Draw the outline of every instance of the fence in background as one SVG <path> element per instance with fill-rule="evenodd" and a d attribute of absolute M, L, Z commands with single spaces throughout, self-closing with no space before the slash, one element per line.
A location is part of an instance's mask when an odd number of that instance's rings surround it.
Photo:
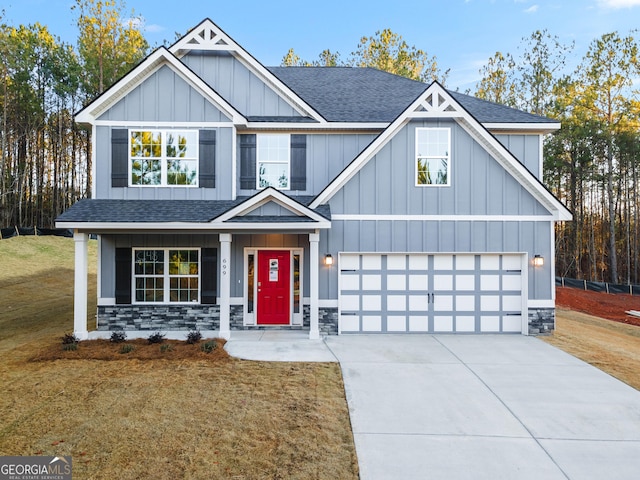
<path fill-rule="evenodd" d="M 563 277 L 556 277 L 556 286 L 568 287 L 599 292 L 604 292 L 612 294 L 621 294 L 640 295 L 640 285 L 631 285 L 613 284 L 605 282 L 596 282 L 584 280 L 574 279 Z"/>
<path fill-rule="evenodd" d="M 73 231 L 68 229 L 57 229 L 33 227 L 17 227 L 0 228 L 0 239 L 6 239 L 18 236 L 31 236 L 35 235 L 40 236 L 44 236 L 48 235 L 59 236 L 70 238 L 73 237 Z"/>

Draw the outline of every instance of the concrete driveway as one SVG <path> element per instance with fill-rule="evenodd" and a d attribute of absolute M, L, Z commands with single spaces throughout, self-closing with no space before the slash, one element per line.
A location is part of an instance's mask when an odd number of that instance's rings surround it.
<path fill-rule="evenodd" d="M 536 479 L 640 479 L 640 392 L 536 338 L 516 335 L 446 335 L 362 336 L 326 337 L 325 343 L 341 363 L 362 479 Z"/>

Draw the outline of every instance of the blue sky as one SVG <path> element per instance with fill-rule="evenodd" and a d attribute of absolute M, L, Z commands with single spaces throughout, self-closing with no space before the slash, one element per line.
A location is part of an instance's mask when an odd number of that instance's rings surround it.
<path fill-rule="evenodd" d="M 574 65 L 578 63 L 591 41 L 605 33 L 616 31 L 623 35 L 640 26 L 640 0 L 389 0 L 385 1 L 333 0 L 310 1 L 300 0 L 265 0 L 223 1 L 127 0 L 126 5 L 144 18 L 146 23 L 145 35 L 151 45 L 159 45 L 165 40 L 173 42 L 176 32 L 185 33 L 207 16 L 265 65 L 277 65 L 292 46 L 303 59 L 313 60 L 326 48 L 339 52 L 344 60 L 355 50 L 361 36 L 372 36 L 376 31 L 389 28 L 403 36 L 409 45 L 414 45 L 437 57 L 440 67 L 452 69 L 447 84 L 449 88 L 474 91 L 479 75 L 478 70 L 497 51 L 517 54 L 522 39 L 536 30 L 546 29 L 566 43 L 576 42 Z M 75 43 L 77 36 L 76 13 L 71 10 L 72 0 L 4 0 L 4 22 L 12 25 L 40 23 L 48 26 L 51 33 L 70 43 Z"/>

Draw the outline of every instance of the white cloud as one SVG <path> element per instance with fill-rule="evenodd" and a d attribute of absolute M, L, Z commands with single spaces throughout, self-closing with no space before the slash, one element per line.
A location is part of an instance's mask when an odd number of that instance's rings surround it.
<path fill-rule="evenodd" d="M 523 13 L 530 14 L 537 12 L 539 8 L 539 5 L 535 4 L 523 11 L 525 12 Z"/>
<path fill-rule="evenodd" d="M 600 7 L 613 9 L 630 8 L 636 6 L 640 6 L 640 0 L 598 0 L 598 4 Z"/>
<path fill-rule="evenodd" d="M 165 31 L 165 28 L 159 25 L 155 24 L 151 24 L 149 25 L 145 25 L 145 31 L 153 33 L 161 32 Z"/>

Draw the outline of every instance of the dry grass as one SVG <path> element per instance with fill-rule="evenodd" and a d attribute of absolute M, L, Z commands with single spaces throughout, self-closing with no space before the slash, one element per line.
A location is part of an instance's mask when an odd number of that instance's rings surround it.
<path fill-rule="evenodd" d="M 29 250 L 12 272 L 0 273 L 0 380 L 3 390 L 0 400 L 0 455 L 72 455 L 75 478 L 133 478 L 336 479 L 358 479 L 358 470 L 341 375 L 338 364 L 282 363 L 251 362 L 228 358 L 223 352 L 204 354 L 196 346 L 176 345 L 172 351 L 160 352 L 160 359 L 134 359 L 131 353 L 143 356 L 144 342 L 137 344 L 134 352 L 119 355 L 120 345 L 96 344 L 95 352 L 108 350 L 111 361 L 82 359 L 89 346 L 81 344 L 77 352 L 63 352 L 64 359 L 54 359 L 61 351 L 60 337 L 72 327 L 71 268 L 69 250 L 74 250 L 70 239 L 40 238 L 0 240 L 0 256 L 5 264 L 14 260 L 5 256 Z M 43 253 L 35 242 L 49 241 L 49 251 Z M 161 345 L 150 345 L 148 350 L 158 353 Z M 182 347 L 188 347 L 194 355 L 186 355 Z"/>
<path fill-rule="evenodd" d="M 640 327 L 616 322 L 596 317 L 583 313 L 565 309 L 557 309 L 556 329 L 552 336 L 540 337 L 551 344 L 591 364 L 639 390 L 640 390 Z"/>

